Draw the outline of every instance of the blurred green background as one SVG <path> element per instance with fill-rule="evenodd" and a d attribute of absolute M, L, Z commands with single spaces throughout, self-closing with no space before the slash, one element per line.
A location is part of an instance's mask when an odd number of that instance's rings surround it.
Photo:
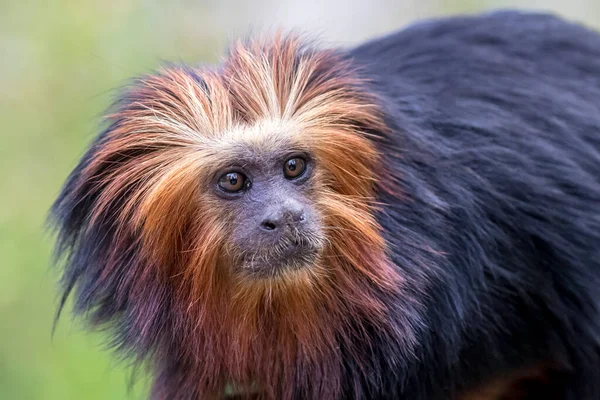
<path fill-rule="evenodd" d="M 400 0 L 254 0 L 248 1 L 216 0 L 193 1 L 67 0 L 60 1 L 0 0 L 0 364 L 0 399 L 103 399 L 144 398 L 147 388 L 144 378 L 128 391 L 128 368 L 103 350 L 103 334 L 84 332 L 81 321 L 73 321 L 65 313 L 52 340 L 51 329 L 57 298 L 56 283 L 58 272 L 50 269 L 51 237 L 44 229 L 45 215 L 62 183 L 98 129 L 100 116 L 119 87 L 130 77 L 151 71 L 161 65 L 161 60 L 184 61 L 192 64 L 217 62 L 228 39 L 254 31 L 277 27 L 298 28 L 321 37 L 328 43 L 349 44 L 399 28 L 418 18 L 502 7 L 545 8 L 595 27 L 600 25 L 600 2 L 596 0 L 546 1 L 524 0 L 516 2 L 496 1 Z"/>

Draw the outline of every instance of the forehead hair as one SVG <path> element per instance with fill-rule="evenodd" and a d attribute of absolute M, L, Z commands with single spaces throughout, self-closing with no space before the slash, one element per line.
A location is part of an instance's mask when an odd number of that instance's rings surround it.
<path fill-rule="evenodd" d="M 214 162 L 211 166 L 213 170 L 219 170 L 242 163 L 251 163 L 257 165 L 279 161 L 283 162 L 285 158 L 294 154 L 305 153 L 312 154 L 312 148 L 307 138 L 308 133 L 292 122 L 279 119 L 265 119 L 250 125 L 241 124 L 234 126 L 216 138 L 205 141 L 199 147 L 203 146 L 214 154 Z"/>
<path fill-rule="evenodd" d="M 149 194 L 159 194 L 161 185 L 177 179 L 182 189 L 182 183 L 208 176 L 216 167 L 227 165 L 241 149 L 272 153 L 289 149 L 308 150 L 328 173 L 334 190 L 345 195 L 371 196 L 378 155 L 368 135 L 386 130 L 376 99 L 365 89 L 365 83 L 347 61 L 333 51 L 316 51 L 295 37 L 277 36 L 269 42 L 235 42 L 228 56 L 218 70 L 198 69 L 177 66 L 164 69 L 160 73 L 138 79 L 124 93 L 107 118 L 112 124 L 95 147 L 95 151 L 84 167 L 83 176 L 109 175 L 105 198 L 111 198 L 128 185 L 142 186 L 137 193 L 137 204 Z M 341 162 L 341 155 L 351 156 L 351 163 Z"/>

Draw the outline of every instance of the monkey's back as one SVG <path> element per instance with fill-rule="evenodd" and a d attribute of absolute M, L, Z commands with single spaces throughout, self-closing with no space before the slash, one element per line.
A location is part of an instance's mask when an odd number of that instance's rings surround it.
<path fill-rule="evenodd" d="M 566 395 L 570 398 L 599 398 L 600 322 L 600 34 L 547 15 L 504 12 L 475 17 L 464 17 L 425 22 L 351 50 L 349 54 L 371 81 L 373 90 L 378 93 L 392 131 L 379 146 L 385 162 L 402 191 L 400 197 L 380 189 L 380 199 L 386 206 L 380 219 L 397 264 L 408 276 L 425 259 L 432 271 L 425 273 L 430 295 L 425 329 L 421 334 L 430 345 L 420 357 L 431 366 L 433 377 L 456 373 L 466 383 L 477 378 L 464 373 L 485 375 L 487 370 L 510 369 L 549 358 L 570 364 L 577 373 Z"/>
<path fill-rule="evenodd" d="M 598 179 L 600 172 L 598 153 L 600 146 L 600 34 L 549 15 L 501 12 L 475 17 L 460 17 L 419 23 L 395 34 L 365 44 L 349 52 L 377 83 L 376 91 L 392 102 L 385 102 L 410 122 L 429 130 L 435 130 L 436 138 L 451 148 L 488 146 L 490 142 L 522 152 L 542 142 L 557 148 L 561 159 L 570 150 L 582 168 Z"/>

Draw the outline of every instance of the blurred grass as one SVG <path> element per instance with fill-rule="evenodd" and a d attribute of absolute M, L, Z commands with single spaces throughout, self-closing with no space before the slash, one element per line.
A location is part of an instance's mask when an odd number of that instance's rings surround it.
<path fill-rule="evenodd" d="M 247 31 L 246 21 L 241 21 L 258 5 L 265 8 L 253 11 L 255 15 L 267 10 L 270 0 L 243 2 L 231 12 L 207 10 L 222 0 L 189 1 L 78 0 L 0 0 L 0 195 L 0 399 L 106 399 L 143 398 L 147 388 L 143 380 L 129 393 L 127 366 L 117 362 L 110 352 L 102 351 L 103 335 L 87 333 L 65 313 L 52 340 L 51 327 L 57 299 L 56 282 L 58 275 L 57 270 L 49 270 L 52 239 L 43 229 L 46 213 L 66 177 L 97 131 L 100 115 L 110 102 L 116 88 L 125 83 L 128 78 L 154 70 L 164 60 L 198 62 L 215 62 L 231 30 Z M 472 1 L 431 0 L 430 8 L 445 14 L 455 10 L 471 11 L 485 7 L 483 3 Z M 381 4 L 381 17 L 405 13 L 400 7 L 390 10 Z M 587 0 L 586 4 L 596 10 L 588 19 L 593 22 L 599 7 L 594 0 Z M 222 22 L 236 17 L 240 25 L 236 30 Z M 487 2 L 497 5 L 507 5 L 504 0 Z"/>
<path fill-rule="evenodd" d="M 102 335 L 84 333 L 80 324 L 71 322 L 68 312 L 64 313 L 53 340 L 51 328 L 57 297 L 56 285 L 57 271 L 48 269 L 52 243 L 50 235 L 44 232 L 44 218 L 62 183 L 97 130 L 100 115 L 110 102 L 116 88 L 125 83 L 127 78 L 156 69 L 161 60 L 181 60 L 180 55 L 185 54 L 192 63 L 201 60 L 214 61 L 224 37 L 216 38 L 213 28 L 203 20 L 202 8 L 193 6 L 170 8 L 155 7 L 151 4 L 118 0 L 85 2 L 73 1 L 35 2 L 27 1 L 0 2 L 0 118 L 2 129 L 0 133 L 0 399 L 119 399 L 127 397 L 127 367 L 114 361 L 109 352 L 102 351 Z M 129 395 L 133 398 L 143 397 L 145 388 L 142 382 Z"/>

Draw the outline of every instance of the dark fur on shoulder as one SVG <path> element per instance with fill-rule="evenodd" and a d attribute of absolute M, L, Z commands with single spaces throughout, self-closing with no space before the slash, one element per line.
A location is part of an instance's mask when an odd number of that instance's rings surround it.
<path fill-rule="evenodd" d="M 407 399 L 443 399 L 458 386 L 472 386 L 492 375 L 547 361 L 570 372 L 564 399 L 600 399 L 600 38 L 598 34 L 550 16 L 506 12 L 477 17 L 457 18 L 421 23 L 396 34 L 365 44 L 349 53 L 355 62 L 366 68 L 365 74 L 376 81 L 371 89 L 382 97 L 389 125 L 396 131 L 380 149 L 388 165 L 394 166 L 394 175 L 405 194 L 400 203 L 381 190 L 379 200 L 388 205 L 380 218 L 386 240 L 394 246 L 394 263 L 403 269 L 402 275 L 423 275 L 428 282 L 425 330 L 420 331 L 419 368 L 401 372 L 397 382 L 406 382 Z M 390 386 L 389 397 L 394 398 L 395 383 Z"/>
<path fill-rule="evenodd" d="M 586 400 L 600 399 L 600 34 L 550 16 L 508 12 L 423 22 L 347 51 L 320 51 L 279 36 L 269 45 L 238 45 L 218 72 L 176 67 L 135 82 L 113 108 L 107 130 L 97 139 L 67 182 L 52 211 L 59 233 L 58 252 L 66 258 L 63 301 L 75 289 L 75 313 L 88 315 L 96 326 L 109 326 L 117 349 L 142 361 L 149 360 L 156 377 L 154 398 L 184 399 L 219 397 L 230 382 L 259 399 L 499 399 L 508 396 Z M 195 185 L 220 158 L 216 150 L 231 142 L 273 147 L 296 140 L 313 153 L 317 163 L 315 201 L 324 224 L 325 249 L 311 268 L 265 283 L 240 281 L 223 266 L 228 225 L 216 216 L 216 201 Z M 524 392 L 522 380 L 538 382 Z"/>

